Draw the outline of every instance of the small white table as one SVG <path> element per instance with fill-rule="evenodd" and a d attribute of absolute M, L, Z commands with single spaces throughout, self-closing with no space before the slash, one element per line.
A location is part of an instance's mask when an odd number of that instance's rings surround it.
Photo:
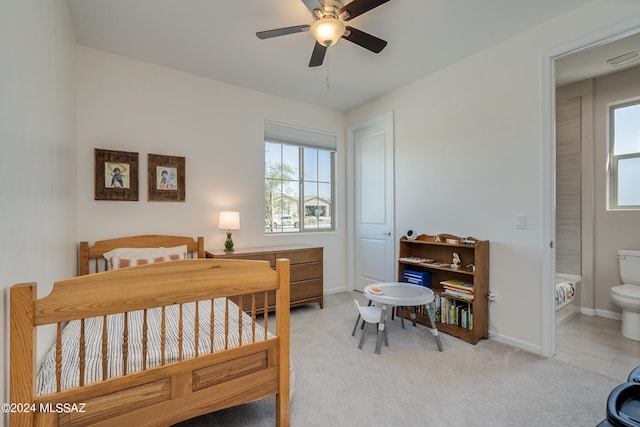
<path fill-rule="evenodd" d="M 364 294 L 368 299 L 381 305 L 381 319 L 378 328 L 376 347 L 375 353 L 380 354 L 381 340 L 386 324 L 387 312 L 388 306 L 399 307 L 399 306 L 414 307 L 420 305 L 428 305 L 434 302 L 435 297 L 433 291 L 427 287 L 401 282 L 385 282 L 368 285 L 364 289 Z M 440 352 L 444 350 L 443 349 L 433 315 L 430 310 L 426 310 L 431 324 L 431 332 L 435 338 Z M 381 290 L 381 293 L 374 293 L 370 287 L 376 287 Z"/>

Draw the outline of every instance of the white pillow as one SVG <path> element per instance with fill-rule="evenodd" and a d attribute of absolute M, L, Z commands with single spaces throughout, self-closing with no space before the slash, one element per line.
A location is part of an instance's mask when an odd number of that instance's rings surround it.
<path fill-rule="evenodd" d="M 172 260 L 185 259 L 187 256 L 187 245 L 177 246 L 178 247 L 164 248 L 118 248 L 103 254 L 108 263 L 108 269 L 111 270 L 139 265 L 161 262 Z"/>

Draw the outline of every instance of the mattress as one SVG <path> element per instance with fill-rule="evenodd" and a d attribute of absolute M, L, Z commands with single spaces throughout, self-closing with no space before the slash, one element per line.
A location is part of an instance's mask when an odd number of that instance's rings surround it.
<path fill-rule="evenodd" d="M 242 311 L 241 334 L 239 331 L 238 306 L 224 298 L 214 299 L 214 327 L 213 352 L 218 351 L 244 344 L 264 340 L 264 328 L 256 323 L 254 332 L 251 317 Z M 197 341 L 199 354 L 211 352 L 210 323 L 212 300 L 195 303 L 182 304 L 183 335 L 182 340 L 182 359 L 195 357 L 195 330 L 196 306 L 199 320 Z M 79 348 L 81 324 L 80 319 L 68 323 L 62 330 L 62 371 L 61 390 L 80 385 L 79 374 L 80 355 Z M 85 319 L 85 346 L 86 350 L 84 384 L 102 380 L 102 341 L 103 317 Z M 107 315 L 108 344 L 107 352 L 108 366 L 106 378 L 124 375 L 123 350 L 125 314 Z M 144 310 L 128 313 L 126 320 L 128 333 L 127 356 L 127 373 L 143 370 L 143 335 Z M 147 309 L 147 368 L 162 365 L 161 333 L 163 313 L 161 308 Z M 180 318 L 181 305 L 172 305 L 165 308 L 166 323 L 165 353 L 165 364 L 178 361 L 180 356 L 178 322 Z M 46 355 L 37 375 L 37 394 L 42 395 L 56 391 L 55 354 L 55 344 Z M 229 313 L 228 318 L 228 333 L 225 332 L 227 301 Z M 291 392 L 293 392 L 293 369 L 291 375 Z M 273 336 L 267 332 L 267 337 Z"/>

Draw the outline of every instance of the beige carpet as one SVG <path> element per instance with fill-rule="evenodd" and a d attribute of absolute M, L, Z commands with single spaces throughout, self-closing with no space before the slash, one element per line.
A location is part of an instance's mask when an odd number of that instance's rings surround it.
<path fill-rule="evenodd" d="M 402 330 L 398 319 L 391 322 L 388 330 L 390 347 L 383 347 L 380 355 L 374 355 L 375 329 L 371 328 L 362 350 L 358 350 L 359 330 L 353 338 L 351 333 L 357 314 L 352 302 L 353 297 L 365 304 L 366 299 L 358 292 L 325 296 L 325 309 L 320 310 L 317 304 L 293 309 L 291 315 L 291 346 L 296 375 L 295 391 L 291 406 L 291 426 L 340 426 L 355 427 L 377 425 L 410 426 L 595 426 L 606 417 L 606 396 L 620 381 L 551 359 L 547 359 L 491 340 L 482 340 L 475 346 L 441 333 L 444 352 L 439 352 L 434 338 L 424 326 L 412 327 L 406 322 L 407 329 Z M 195 426 L 275 426 L 274 398 L 218 412 L 180 423 L 180 427 Z"/>

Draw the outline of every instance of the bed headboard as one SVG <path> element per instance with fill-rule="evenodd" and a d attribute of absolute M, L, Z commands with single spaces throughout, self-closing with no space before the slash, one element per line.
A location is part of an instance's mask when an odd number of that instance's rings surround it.
<path fill-rule="evenodd" d="M 105 271 L 107 263 L 102 254 L 118 248 L 148 248 L 171 247 L 186 245 L 188 254 L 190 258 L 204 258 L 204 237 L 195 237 L 159 235 L 139 235 L 119 238 L 97 241 L 91 247 L 87 241 L 79 243 L 79 266 L 78 271 L 79 275 L 85 275 L 90 273 L 90 267 L 92 259 L 95 266 L 95 272 Z"/>

